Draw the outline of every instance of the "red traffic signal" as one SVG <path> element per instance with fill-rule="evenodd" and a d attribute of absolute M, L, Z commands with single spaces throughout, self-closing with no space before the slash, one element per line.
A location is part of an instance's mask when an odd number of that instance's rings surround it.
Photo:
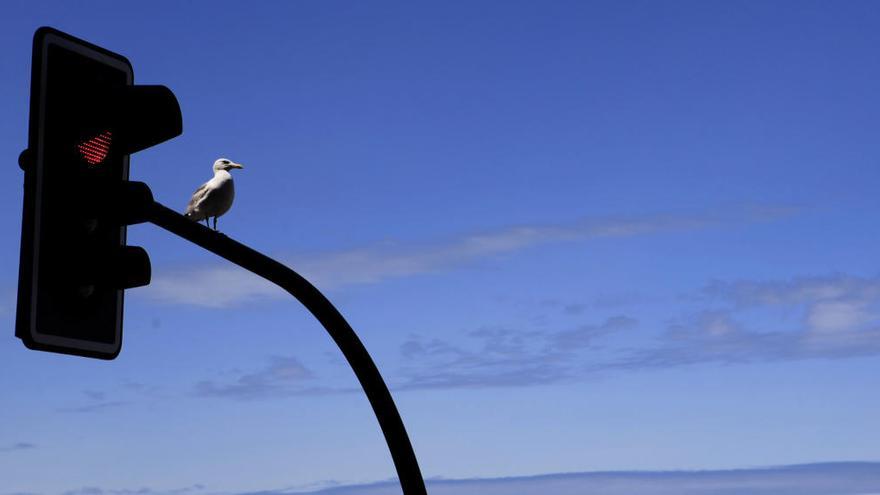
<path fill-rule="evenodd" d="M 112 132 L 107 130 L 92 138 L 78 144 L 77 148 L 80 153 L 82 159 L 86 161 L 89 165 L 97 165 L 101 163 L 105 160 L 109 153 L 112 142 Z"/>

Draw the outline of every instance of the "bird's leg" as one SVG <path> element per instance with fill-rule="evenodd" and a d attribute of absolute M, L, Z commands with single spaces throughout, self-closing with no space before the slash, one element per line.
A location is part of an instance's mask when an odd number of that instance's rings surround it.
<path fill-rule="evenodd" d="M 217 231 L 217 216 L 214 216 L 213 218 L 213 222 L 214 230 Z"/>
<path fill-rule="evenodd" d="M 205 217 L 204 220 L 206 224 L 206 227 L 209 227 L 209 221 L 208 217 Z"/>

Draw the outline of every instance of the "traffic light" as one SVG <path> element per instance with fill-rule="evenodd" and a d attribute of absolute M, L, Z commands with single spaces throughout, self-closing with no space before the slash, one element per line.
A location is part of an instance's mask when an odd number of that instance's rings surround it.
<path fill-rule="evenodd" d="M 129 182 L 129 154 L 168 140 L 183 132 L 179 106 L 172 92 L 163 86 L 134 86 L 132 66 L 125 57 L 51 28 L 42 27 L 34 33 L 28 147 L 19 160 L 25 172 L 23 214 L 16 329 L 16 334 L 28 348 L 113 360 L 121 349 L 124 290 L 150 283 L 150 261 L 144 249 L 126 245 L 126 225 L 144 220 L 132 217 L 129 207 L 132 194 L 149 195 L 147 187 Z"/>

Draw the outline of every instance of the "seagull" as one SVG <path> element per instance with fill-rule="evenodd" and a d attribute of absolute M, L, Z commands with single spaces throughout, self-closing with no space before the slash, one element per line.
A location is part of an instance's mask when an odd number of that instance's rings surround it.
<path fill-rule="evenodd" d="M 195 221 L 204 220 L 208 227 L 208 217 L 213 217 L 213 225 L 215 232 L 217 229 L 217 218 L 227 212 L 232 205 L 234 198 L 234 186 L 232 177 L 229 171 L 234 168 L 243 169 L 242 165 L 231 161 L 225 158 L 218 158 L 213 165 L 214 177 L 199 187 L 193 194 L 184 214 L 187 217 Z"/>

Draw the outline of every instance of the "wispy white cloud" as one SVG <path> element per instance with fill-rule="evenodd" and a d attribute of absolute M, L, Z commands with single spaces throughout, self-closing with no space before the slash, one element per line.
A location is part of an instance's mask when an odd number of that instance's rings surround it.
<path fill-rule="evenodd" d="M 550 332 L 483 327 L 466 333 L 467 341 L 461 345 L 435 338 L 427 339 L 413 334 L 399 347 L 405 364 L 400 373 L 389 375 L 389 385 L 394 391 L 447 388 L 476 388 L 537 385 L 553 383 L 580 378 L 578 352 L 594 347 L 600 338 L 609 334 L 629 331 L 636 327 L 637 321 L 625 316 L 616 316 L 594 325 L 581 325 L 566 330 Z M 195 383 L 191 394 L 197 397 L 248 401 L 296 396 L 361 393 L 360 387 L 325 385 L 325 377 L 318 377 L 293 356 L 271 356 L 263 367 L 247 371 L 235 370 Z"/>
<path fill-rule="evenodd" d="M 635 471 L 575 473 L 503 478 L 446 480 L 442 479 L 426 480 L 428 492 L 434 495 L 577 495 L 591 494 L 614 495 L 862 495 L 880 492 L 880 463 L 845 462 L 729 470 L 683 471 Z M 310 492 L 315 495 L 400 495 L 400 486 L 395 480 L 377 483 L 336 487 Z M 261 495 L 287 495 L 304 492 L 270 491 L 257 492 Z"/>
<path fill-rule="evenodd" d="M 583 325 L 565 330 L 523 330 L 507 328 L 485 329 L 468 332 L 453 339 L 412 337 L 401 346 L 402 355 L 407 360 L 395 384 L 395 389 L 465 388 L 542 385 L 584 379 L 600 373 L 675 367 L 709 363 L 732 364 L 813 359 L 839 359 L 880 355 L 880 279 L 845 276 L 826 276 L 777 281 L 713 282 L 701 290 L 696 302 L 704 307 L 672 319 L 649 339 L 647 334 L 640 340 L 635 334 L 636 319 L 621 315 L 598 324 Z M 626 348 L 610 346 L 608 338 L 622 332 L 629 334 Z M 782 314 L 802 315 L 795 321 L 781 319 Z M 641 330 L 651 326 L 642 321 Z"/>
<path fill-rule="evenodd" d="M 708 298 L 734 303 L 738 307 L 765 306 L 810 303 L 820 301 L 835 301 L 846 300 L 850 301 L 869 300 L 873 301 L 880 300 L 880 277 L 861 277 L 845 275 L 827 275 L 823 276 L 799 277 L 787 280 L 742 280 L 730 282 L 716 281 L 710 282 L 701 293 Z"/>
<path fill-rule="evenodd" d="M 876 319 L 876 315 L 870 310 L 868 301 L 838 300 L 834 301 L 818 301 L 811 305 L 806 316 L 806 322 L 809 329 L 813 332 L 819 333 L 836 332 L 848 332 Z"/>
<path fill-rule="evenodd" d="M 206 486 L 201 484 L 194 484 L 189 486 L 164 490 L 147 487 L 135 488 L 104 488 L 96 486 L 88 486 L 72 490 L 65 491 L 60 495 L 195 495 L 205 493 Z"/>
<path fill-rule="evenodd" d="M 245 304 L 254 300 L 280 298 L 286 294 L 283 290 L 251 273 L 240 268 L 222 265 L 212 265 L 195 268 L 157 270 L 152 279 L 151 284 L 139 292 L 150 298 L 164 303 L 194 305 L 208 307 L 227 307 L 231 305 Z"/>
<path fill-rule="evenodd" d="M 300 387 L 302 383 L 313 378 L 313 373 L 293 357 L 271 356 L 267 365 L 263 368 L 256 371 L 237 374 L 232 381 L 218 382 L 214 380 L 205 380 L 196 384 L 195 395 L 209 397 L 219 397 L 243 399 L 252 399 L 270 396 L 286 395 Z"/>
<path fill-rule="evenodd" d="M 162 396 L 158 387 L 130 381 L 120 383 L 117 388 L 110 393 L 101 390 L 87 389 L 81 391 L 82 397 L 77 404 L 67 404 L 55 408 L 56 412 L 67 413 L 98 413 L 138 403 L 140 399 L 147 399 L 154 400 Z"/>
<path fill-rule="evenodd" d="M 253 400 L 301 395 L 320 395 L 355 392 L 359 390 L 354 388 L 336 388 L 314 385 L 314 374 L 297 359 L 290 356 L 270 356 L 265 366 L 256 370 L 243 372 L 239 371 L 232 373 L 231 377 L 216 378 L 199 381 L 193 388 L 193 395 L 198 397 L 219 398 L 237 400 Z"/>
<path fill-rule="evenodd" d="M 671 215 L 640 218 L 593 219 L 564 224 L 515 226 L 460 236 L 443 241 L 409 245 L 391 242 L 379 245 L 308 256 L 293 256 L 284 261 L 324 291 L 357 284 L 371 284 L 390 279 L 441 271 L 479 260 L 512 253 L 545 244 L 614 237 L 629 237 L 669 231 L 687 231 L 725 223 L 769 220 L 791 213 L 790 209 L 751 209 L 736 214 L 718 215 Z M 209 265 L 193 268 L 172 269 L 158 267 L 150 285 L 142 292 L 154 300 L 169 303 L 221 307 L 262 299 L 284 297 L 285 293 L 271 284 L 237 267 L 226 265 Z"/>
<path fill-rule="evenodd" d="M 391 389 L 398 390 L 537 386 L 583 380 L 603 373 L 677 367 L 711 363 L 732 364 L 813 359 L 842 359 L 880 354 L 880 281 L 871 278 L 828 276 L 776 281 L 712 282 L 700 291 L 699 303 L 710 308 L 697 310 L 674 319 L 653 335 L 636 331 L 650 328 L 633 317 L 621 314 L 593 323 L 574 325 L 556 330 L 484 326 L 453 337 L 410 335 L 400 346 L 401 366 L 387 378 Z M 233 374 L 232 378 L 206 380 L 197 384 L 193 392 L 199 396 L 244 400 L 357 391 L 326 386 L 293 358 L 275 358 L 265 368 Z M 780 313 L 802 313 L 799 321 L 777 319 Z M 283 369 L 293 369 L 296 373 L 279 373 Z M 754 311 L 766 313 L 754 319 Z"/>
<path fill-rule="evenodd" d="M 130 404 L 129 400 L 108 399 L 105 392 L 93 390 L 83 390 L 82 393 L 84 397 L 84 403 L 72 406 L 67 405 L 56 408 L 56 412 L 69 413 L 94 413 L 116 408 Z"/>
<path fill-rule="evenodd" d="M 729 311 L 742 312 L 751 308 L 782 308 L 790 312 L 800 311 L 803 316 L 799 334 L 805 342 L 821 342 L 839 350 L 839 346 L 830 345 L 836 341 L 842 344 L 877 340 L 880 346 L 880 277 L 860 277 L 841 275 L 830 275 L 819 277 L 801 277 L 780 281 L 739 281 L 727 283 L 715 281 L 707 286 L 703 292 L 713 298 L 734 303 Z"/>
<path fill-rule="evenodd" d="M 712 362 L 729 364 L 768 361 L 815 359 L 836 359 L 880 355 L 880 278 L 835 275 L 819 277 L 800 277 L 789 280 L 759 281 L 711 282 L 701 292 L 709 304 L 720 304 L 720 308 L 703 310 L 687 316 L 672 324 L 660 338 L 659 346 L 634 351 L 618 362 L 596 365 L 592 369 L 665 367 Z M 778 311 L 763 315 L 759 322 L 744 323 L 754 311 Z M 794 323 L 773 318 L 782 314 L 801 314 L 800 321 Z"/>
<path fill-rule="evenodd" d="M 3 446 L 0 446 L 0 453 L 5 452 L 10 452 L 30 450 L 35 449 L 36 445 L 32 443 L 28 442 L 16 442 L 11 444 Z"/>
<path fill-rule="evenodd" d="M 583 373 L 580 369 L 580 357 L 584 351 L 592 350 L 600 339 L 612 334 L 634 330 L 638 322 L 630 317 L 618 315 L 598 324 L 587 324 L 560 331 L 526 331 L 508 328 L 483 328 L 467 333 L 466 344 L 455 344 L 436 338 L 429 339 L 413 336 L 401 345 L 401 351 L 408 364 L 402 371 L 400 381 L 392 387 L 397 390 L 440 388 L 474 388 L 539 385 L 562 382 L 582 378 Z"/>
<path fill-rule="evenodd" d="M 129 401 L 114 400 L 112 401 L 102 401 L 94 402 L 78 406 L 68 406 L 56 408 L 56 412 L 69 413 L 95 413 L 128 405 Z"/>

